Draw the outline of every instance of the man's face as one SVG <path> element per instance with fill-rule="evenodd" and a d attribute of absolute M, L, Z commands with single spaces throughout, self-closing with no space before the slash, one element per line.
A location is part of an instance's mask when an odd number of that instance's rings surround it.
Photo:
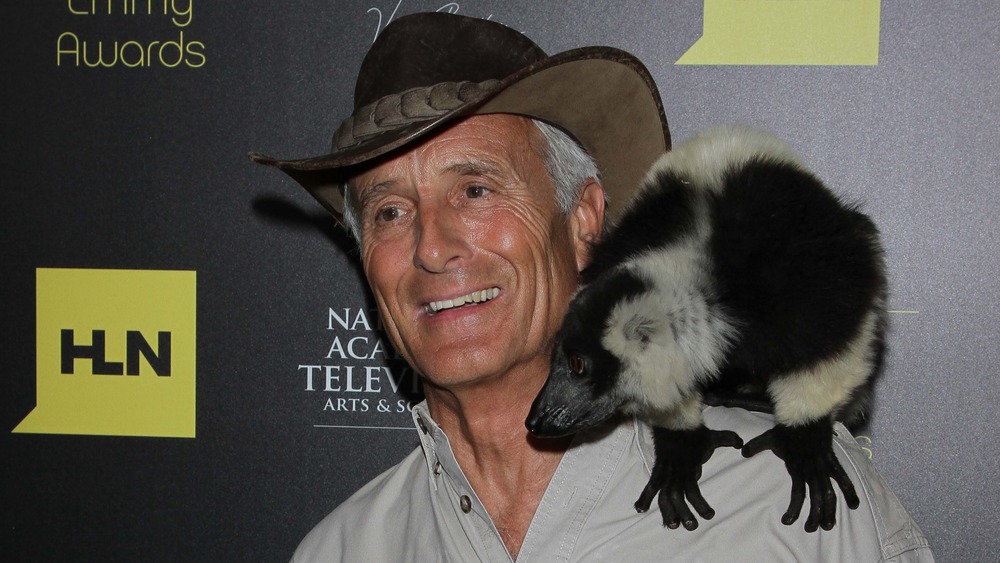
<path fill-rule="evenodd" d="M 474 384 L 525 368 L 547 373 L 550 338 L 559 326 L 587 253 L 579 211 L 566 216 L 557 207 L 554 188 L 541 155 L 545 143 L 534 126 L 524 118 L 506 115 L 471 117 L 352 180 L 362 231 L 362 257 L 366 273 L 392 341 L 412 366 L 432 383 L 446 388 Z"/>

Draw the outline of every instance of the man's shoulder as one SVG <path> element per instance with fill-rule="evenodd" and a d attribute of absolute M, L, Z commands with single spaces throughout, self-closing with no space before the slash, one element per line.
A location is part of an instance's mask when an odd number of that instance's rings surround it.
<path fill-rule="evenodd" d="M 878 553 L 884 561 L 932 559 L 927 540 L 888 485 L 860 444 L 847 428 L 838 422 L 834 427 L 834 453 L 857 490 L 862 505 L 852 511 L 847 507 L 839 490 L 838 520 L 834 530 L 805 534 L 801 529 L 810 501 L 807 497 L 800 521 L 788 527 L 782 526 L 775 528 L 783 532 L 791 530 L 797 533 L 793 538 L 805 543 L 820 537 L 827 553 L 834 552 L 847 553 L 866 544 L 872 545 L 869 553 Z M 719 488 L 733 487 L 721 497 L 734 504 L 757 505 L 763 502 L 774 506 L 758 506 L 774 520 L 776 511 L 784 510 L 787 502 L 790 479 L 781 461 L 768 451 L 745 460 L 736 450 L 726 449 L 720 457 L 719 473 L 726 476 Z M 705 411 L 705 420 L 708 427 L 734 430 L 746 441 L 767 430 L 774 422 L 771 415 L 733 408 L 713 407 Z"/>
<path fill-rule="evenodd" d="M 395 519 L 405 522 L 413 505 L 419 501 L 418 495 L 427 495 L 427 487 L 419 486 L 427 480 L 426 462 L 421 450 L 418 446 L 406 458 L 373 479 L 348 498 L 315 526 L 300 543 L 292 561 L 307 561 L 350 560 L 351 551 L 369 544 L 388 541 L 384 530 L 400 529 L 395 526 Z M 332 553 L 341 555 L 331 557 Z"/>

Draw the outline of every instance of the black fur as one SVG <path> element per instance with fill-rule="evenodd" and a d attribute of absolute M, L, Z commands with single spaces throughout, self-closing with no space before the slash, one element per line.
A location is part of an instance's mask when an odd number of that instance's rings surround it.
<path fill-rule="evenodd" d="M 559 436 L 596 425 L 612 416 L 622 405 L 621 397 L 615 394 L 613 377 L 554 377 L 550 376 L 545 385 L 547 395 L 559 400 L 543 405 L 536 400 L 526 424 L 533 433 L 540 436 Z M 570 308 L 563 322 L 564 328 L 560 334 L 565 334 L 566 327 L 602 327 L 615 303 L 602 296 L 615 295 L 627 299 L 649 290 L 649 284 L 627 272 L 616 271 L 592 282 L 588 287 L 593 290 L 581 293 L 573 301 L 579 305 Z M 587 373 L 612 374 L 621 372 L 621 361 L 601 345 L 601 330 L 577 330 L 578 339 L 556 338 L 564 344 L 553 348 L 551 365 L 568 372 L 568 357 L 575 356 L 584 359 Z"/>
<path fill-rule="evenodd" d="M 729 172 L 722 196 L 713 198 L 711 251 L 718 297 L 745 328 L 730 353 L 727 368 L 732 375 L 746 379 L 738 383 L 760 384 L 774 377 L 810 366 L 841 351 L 873 304 L 884 300 L 886 283 L 877 230 L 871 220 L 851 206 L 844 205 L 814 176 L 783 163 L 761 159 Z"/>
<path fill-rule="evenodd" d="M 592 250 L 591 262 L 582 274 L 582 282 L 587 285 L 609 270 L 617 267 L 629 259 L 655 249 L 671 245 L 695 229 L 696 207 L 705 194 L 696 187 L 686 182 L 671 171 L 662 170 L 657 173 L 654 181 L 661 189 L 642 190 L 632 201 L 615 228 L 609 231 Z"/>
<path fill-rule="evenodd" d="M 854 206 L 843 203 L 815 176 L 766 141 L 754 157 L 735 159 L 708 142 L 700 160 L 715 166 L 714 174 L 692 173 L 685 164 L 660 165 L 617 224 L 593 250 L 591 265 L 582 274 L 584 285 L 571 304 L 554 346 L 550 376 L 535 402 L 525 424 L 537 435 L 564 435 L 601 422 L 620 409 L 653 418 L 650 408 L 617 385 L 628 358 L 619 358 L 604 346 L 608 331 L 625 331 L 641 354 L 668 329 L 676 340 L 695 340 L 707 325 L 691 314 L 724 316 L 736 334 L 719 341 L 721 360 L 710 373 L 697 373 L 676 383 L 685 390 L 681 399 L 723 404 L 774 406 L 767 386 L 786 378 L 809 382 L 809 369 L 845 352 L 851 346 L 864 347 L 866 360 L 857 364 L 872 370 L 862 382 L 844 379 L 844 387 L 854 385 L 849 399 L 813 419 L 782 423 L 745 445 L 734 433 L 707 430 L 703 425 L 693 429 L 654 427 L 657 459 L 651 480 L 635 505 L 642 512 L 657 493 L 665 526 L 694 529 L 698 523 L 685 502 L 685 496 L 704 519 L 714 514 L 696 486 L 701 466 L 718 446 L 742 447 L 747 458 L 767 448 L 784 460 L 793 482 L 792 500 L 782 520 L 787 524 L 798 518 L 807 484 L 813 495 L 805 530 L 833 527 L 836 498 L 830 481 L 839 485 L 851 509 L 858 505 L 857 494 L 832 452 L 832 419 L 855 425 L 863 419 L 884 352 L 886 277 L 878 232 L 872 221 Z M 706 278 L 694 285 L 706 312 L 670 311 L 668 320 L 643 326 L 641 314 L 632 326 L 611 326 L 609 319 L 615 307 L 647 292 L 668 291 L 633 267 L 652 254 L 669 251 L 698 239 L 696 259 Z M 762 137 L 742 130 L 725 130 L 712 134 L 752 145 Z M 662 366 L 663 372 L 649 377 L 677 377 L 671 366 Z M 863 324 L 874 315 L 874 330 L 861 331 Z M 706 185 L 711 177 L 722 178 L 717 186 Z"/>

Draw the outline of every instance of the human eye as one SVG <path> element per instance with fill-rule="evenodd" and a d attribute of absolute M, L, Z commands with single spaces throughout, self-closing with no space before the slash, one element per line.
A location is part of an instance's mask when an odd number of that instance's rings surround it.
<path fill-rule="evenodd" d="M 465 196 L 470 199 L 474 199 L 481 198 L 489 194 L 490 190 L 489 188 L 483 185 L 479 184 L 472 184 L 465 187 Z"/>
<path fill-rule="evenodd" d="M 390 205 L 386 205 L 376 210 L 375 215 L 375 221 L 382 224 L 389 223 L 398 219 L 403 216 L 403 211 L 398 206 Z"/>

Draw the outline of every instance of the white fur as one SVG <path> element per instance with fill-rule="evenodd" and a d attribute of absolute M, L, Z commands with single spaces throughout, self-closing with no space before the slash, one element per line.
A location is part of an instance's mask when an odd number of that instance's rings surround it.
<path fill-rule="evenodd" d="M 767 132 L 739 125 L 724 125 L 707 129 L 673 148 L 658 159 L 653 165 L 644 184 L 648 190 L 656 174 L 662 171 L 670 171 L 698 186 L 714 193 L 720 192 L 723 186 L 723 174 L 734 166 L 739 166 L 756 157 L 765 156 L 770 159 L 806 170 L 806 166 L 788 144 Z"/>
<path fill-rule="evenodd" d="M 674 430 L 693 430 L 703 425 L 703 411 L 704 407 L 702 394 L 697 392 L 682 399 L 676 407 L 666 412 L 656 411 L 637 413 L 643 420 L 652 425 Z"/>
<path fill-rule="evenodd" d="M 874 309 L 866 315 L 857 333 L 843 352 L 799 372 L 776 378 L 769 383 L 768 390 L 775 405 L 775 415 L 778 421 L 786 425 L 801 425 L 829 415 L 851 398 L 851 392 L 870 376 L 874 360 L 871 344 L 878 320 L 877 308 L 882 307 L 882 303 L 877 303 Z"/>
<path fill-rule="evenodd" d="M 604 347 L 622 361 L 623 368 L 615 391 L 630 400 L 627 409 L 659 425 L 678 429 L 696 426 L 701 423 L 701 397 L 698 386 L 714 379 L 739 330 L 735 321 L 714 302 L 707 243 L 712 234 L 706 200 L 696 206 L 694 227 L 682 240 L 633 258 L 619 267 L 631 270 L 653 287 L 647 293 L 617 304 L 611 312 L 602 341 Z M 874 361 L 870 344 L 875 333 L 881 302 L 864 319 L 858 332 L 842 353 L 801 371 L 776 378 L 767 387 L 776 406 L 776 419 L 787 425 L 802 424 L 830 414 L 850 399 L 850 394 L 870 376 Z M 642 190 L 658 190 L 656 176 L 665 170 L 709 193 L 722 193 L 725 174 L 755 158 L 764 158 L 808 171 L 798 155 L 786 143 L 768 133 L 741 126 L 725 126 L 709 129 L 677 146 L 653 164 Z"/>
<path fill-rule="evenodd" d="M 624 363 L 617 391 L 632 402 L 637 413 L 653 410 L 668 413 L 694 394 L 698 384 L 714 378 L 736 332 L 735 326 L 724 313 L 705 300 L 713 291 L 708 271 L 707 256 L 697 238 L 691 238 L 684 244 L 647 253 L 624 265 L 651 284 L 651 290 L 637 297 L 617 304 L 612 310 L 602 342 L 605 348 Z M 650 335 L 647 342 L 636 337 L 636 327 L 642 327 Z M 691 419 L 687 414 L 681 413 L 680 420 Z"/>

